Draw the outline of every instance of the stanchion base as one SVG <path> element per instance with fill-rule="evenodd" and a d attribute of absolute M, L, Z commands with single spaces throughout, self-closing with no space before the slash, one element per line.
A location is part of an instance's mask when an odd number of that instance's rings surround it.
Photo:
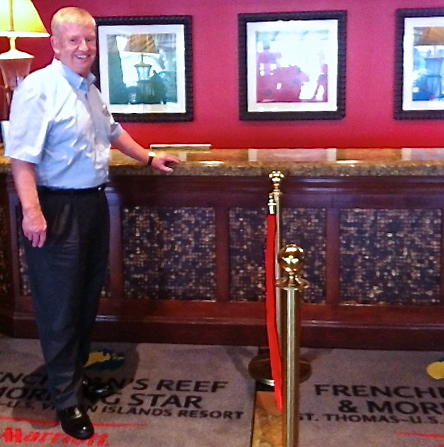
<path fill-rule="evenodd" d="M 274 386 L 274 381 L 272 377 L 271 368 L 270 358 L 268 353 L 263 353 L 253 357 L 248 366 L 249 375 L 258 382 L 264 384 L 268 386 Z M 311 375 L 312 371 L 310 363 L 304 359 L 300 359 L 299 364 L 300 368 L 299 373 L 300 374 L 299 379 L 300 383 L 305 382 Z"/>

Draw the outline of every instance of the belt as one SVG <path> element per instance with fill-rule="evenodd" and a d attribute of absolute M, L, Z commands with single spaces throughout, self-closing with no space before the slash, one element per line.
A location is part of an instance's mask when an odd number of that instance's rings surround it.
<path fill-rule="evenodd" d="M 56 188 L 45 186 L 38 186 L 37 188 L 39 192 L 47 194 L 58 194 L 75 195 L 79 195 L 92 194 L 101 192 L 105 191 L 106 184 L 102 184 L 96 187 L 88 188 L 68 189 L 60 188 Z"/>

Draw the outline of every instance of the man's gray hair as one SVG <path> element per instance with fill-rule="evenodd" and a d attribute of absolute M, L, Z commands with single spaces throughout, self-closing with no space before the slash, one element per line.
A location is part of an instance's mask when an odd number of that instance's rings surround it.
<path fill-rule="evenodd" d="M 77 7 L 64 7 L 56 12 L 53 17 L 51 23 L 51 31 L 54 36 L 60 34 L 60 28 L 62 24 L 68 23 L 72 23 L 86 26 L 93 24 L 95 27 L 95 21 L 91 14 L 85 10 Z"/>

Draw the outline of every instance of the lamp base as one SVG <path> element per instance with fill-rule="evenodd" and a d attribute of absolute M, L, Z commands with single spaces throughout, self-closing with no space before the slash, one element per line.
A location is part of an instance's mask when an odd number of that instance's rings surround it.
<path fill-rule="evenodd" d="M 2 97 L 0 103 L 7 111 L 6 115 L 9 115 L 9 110 L 13 92 L 20 82 L 29 74 L 32 61 L 34 57 L 31 55 L 13 48 L 4 53 L 0 54 L 0 71 L 1 71 L 4 83 L 4 87 L 0 92 Z M 7 119 L 7 117 L 2 116 L 2 118 Z M 4 115 L 3 110 L 2 111 L 1 115 Z"/>
<path fill-rule="evenodd" d="M 0 67 L 3 77 L 5 86 L 9 88 L 11 91 L 29 74 L 33 57 L 32 55 L 13 49 L 12 49 L 7 52 L 0 54 Z"/>
<path fill-rule="evenodd" d="M 9 88 L 2 85 L 0 85 L 0 121 L 8 120 L 9 119 L 9 115 L 10 105 L 12 97 L 12 92 Z"/>

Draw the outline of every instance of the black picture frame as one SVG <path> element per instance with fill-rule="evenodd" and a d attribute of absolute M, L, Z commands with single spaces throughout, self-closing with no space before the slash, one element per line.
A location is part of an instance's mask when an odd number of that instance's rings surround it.
<path fill-rule="evenodd" d="M 434 8 L 430 9 L 396 9 L 395 63 L 394 92 L 394 119 L 401 120 L 444 119 L 444 97 L 443 78 L 440 67 L 444 67 L 444 8 Z"/>
<path fill-rule="evenodd" d="M 135 17 L 96 17 L 98 48 L 98 54 L 92 71 L 97 76 L 97 84 L 115 119 L 122 122 L 160 122 L 193 121 L 192 16 L 137 16 Z"/>
<path fill-rule="evenodd" d="M 241 120 L 339 120 L 345 118 L 346 54 L 346 30 L 347 12 L 332 11 L 238 14 L 239 75 L 239 116 Z M 310 76 L 304 70 L 310 71 Z"/>

